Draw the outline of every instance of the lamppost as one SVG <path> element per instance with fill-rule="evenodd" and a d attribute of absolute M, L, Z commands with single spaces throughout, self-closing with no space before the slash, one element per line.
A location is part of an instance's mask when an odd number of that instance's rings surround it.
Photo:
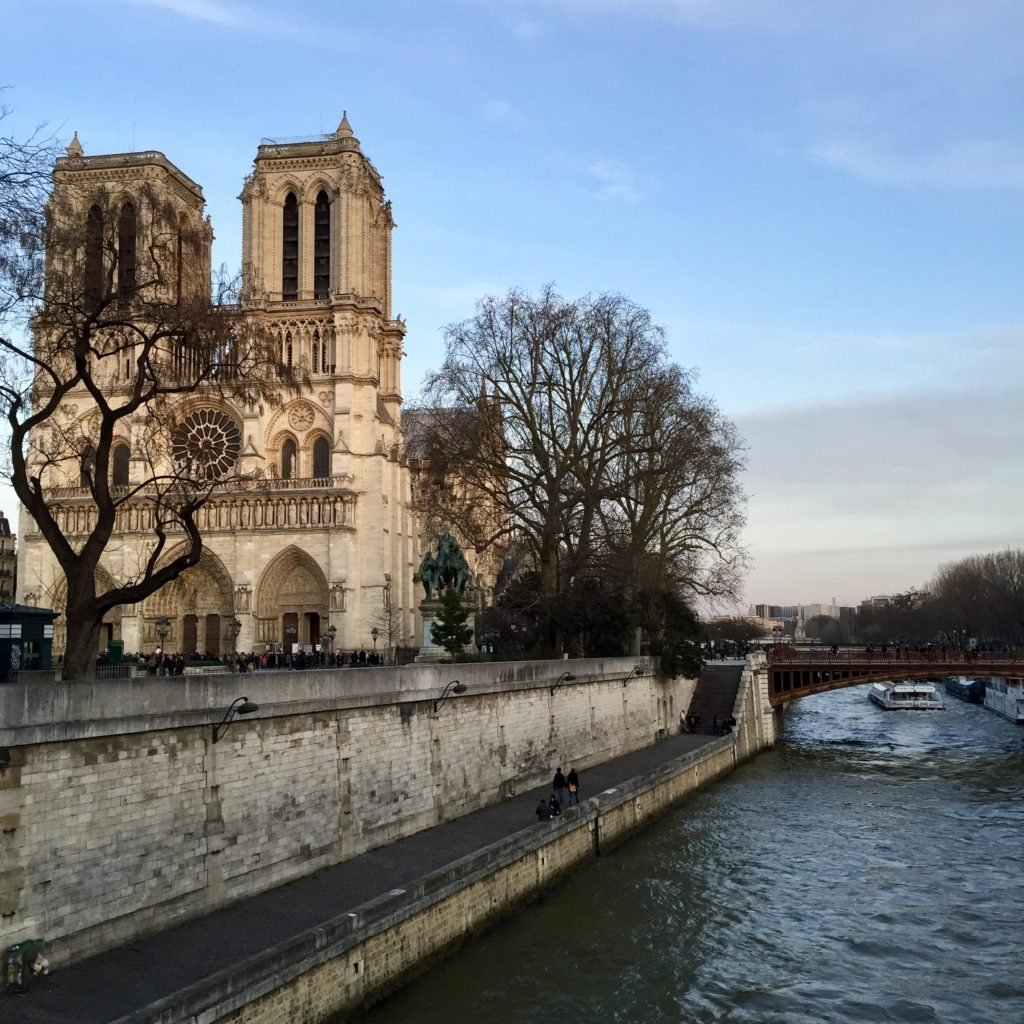
<path fill-rule="evenodd" d="M 434 701 L 433 706 L 433 710 L 436 715 L 439 708 L 451 694 L 459 695 L 466 692 L 467 687 L 457 680 L 451 680 L 445 687 L 440 698 Z"/>
<path fill-rule="evenodd" d="M 379 635 L 379 631 L 377 627 L 372 627 L 370 633 L 372 639 L 374 652 L 376 651 L 376 645 Z"/>
<path fill-rule="evenodd" d="M 230 639 L 231 640 L 232 650 L 236 650 L 237 638 L 241 630 L 242 626 L 241 622 L 237 618 L 233 618 L 228 624 L 227 628 Z"/>
<path fill-rule="evenodd" d="M 333 661 L 335 639 L 337 632 L 336 626 L 332 624 L 327 630 L 328 640 L 329 638 L 330 654 Z"/>
<path fill-rule="evenodd" d="M 165 639 L 170 630 L 171 623 L 170 619 L 165 616 L 160 616 L 155 621 L 154 626 L 160 640 L 161 653 L 165 644 Z"/>
<path fill-rule="evenodd" d="M 294 644 L 297 633 L 297 628 L 296 624 L 292 622 L 288 622 L 285 626 L 285 633 L 287 638 L 288 650 L 286 653 L 292 653 L 292 645 Z"/>
<path fill-rule="evenodd" d="M 236 715 L 242 715 L 253 714 L 259 710 L 259 705 L 249 701 L 247 697 L 243 696 L 235 699 L 229 707 L 222 720 L 218 723 L 211 726 L 212 732 L 212 743 L 216 744 L 227 730 Z"/>
<path fill-rule="evenodd" d="M 566 682 L 570 682 L 575 680 L 575 675 L 567 671 L 561 673 L 554 685 L 550 687 L 550 695 L 553 696 L 556 691 Z"/>

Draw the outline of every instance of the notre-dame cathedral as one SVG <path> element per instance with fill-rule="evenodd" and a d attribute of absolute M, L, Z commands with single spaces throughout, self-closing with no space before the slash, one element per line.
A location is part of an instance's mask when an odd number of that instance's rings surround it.
<path fill-rule="evenodd" d="M 217 494 L 199 513 L 204 545 L 200 563 L 138 605 L 116 608 L 102 628 L 101 643 L 121 639 L 127 652 L 165 649 L 186 652 L 262 651 L 277 645 L 327 646 L 328 636 L 337 650 L 367 649 L 379 634 L 383 643 L 419 644 L 418 598 L 413 579 L 425 539 L 411 504 L 412 472 L 402 429 L 401 365 L 405 324 L 392 313 L 391 212 L 378 171 L 363 153 L 346 116 L 332 135 L 287 142 L 263 140 L 242 190 L 243 222 L 243 305 L 280 336 L 286 361 L 302 362 L 307 372 L 302 390 L 273 407 L 191 397 L 178 431 L 257 485 Z M 206 228 L 201 255 L 209 279 L 211 230 L 206 222 L 202 189 L 160 152 L 86 156 L 76 137 L 54 169 L 55 190 L 72 185 L 122 197 L 120 230 L 134 230 L 141 186 L 169 197 L 180 216 Z M 18 574 L 19 600 L 63 610 L 65 585 L 61 571 L 31 519 L 22 513 Z M 118 581 L 137 564 L 145 529 L 127 518 L 107 548 L 101 572 Z M 71 538 L 89 523 L 89 495 L 69 478 L 60 496 L 64 534 Z M 129 484 L 136 456 L 129 431 L 112 449 L 113 483 Z M 55 628 L 54 653 L 64 649 L 63 617 Z"/>

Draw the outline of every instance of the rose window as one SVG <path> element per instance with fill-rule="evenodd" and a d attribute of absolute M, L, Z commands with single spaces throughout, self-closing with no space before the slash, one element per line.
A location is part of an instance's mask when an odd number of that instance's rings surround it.
<path fill-rule="evenodd" d="M 207 480 L 217 480 L 232 470 L 236 463 L 241 449 L 241 433 L 234 421 L 224 413 L 214 409 L 203 409 L 189 415 L 176 429 L 173 442 L 173 454 L 176 462 L 194 476 Z"/>

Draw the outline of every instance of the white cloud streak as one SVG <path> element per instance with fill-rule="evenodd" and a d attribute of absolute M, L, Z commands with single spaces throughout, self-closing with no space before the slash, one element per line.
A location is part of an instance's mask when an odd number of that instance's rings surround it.
<path fill-rule="evenodd" d="M 640 202 L 643 197 L 630 168 L 621 162 L 603 159 L 599 159 L 591 163 L 587 170 L 598 186 L 595 194 L 599 199 L 633 204 Z"/>
<path fill-rule="evenodd" d="M 954 143 L 931 153 L 911 155 L 897 155 L 858 141 L 833 141 L 813 146 L 810 154 L 815 161 L 848 173 L 874 185 L 903 187 L 920 185 L 941 187 L 1024 188 L 1024 146 L 996 140 L 979 140 Z"/>

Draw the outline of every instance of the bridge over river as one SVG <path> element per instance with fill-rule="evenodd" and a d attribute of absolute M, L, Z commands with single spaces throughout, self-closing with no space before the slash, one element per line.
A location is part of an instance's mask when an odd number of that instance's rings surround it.
<path fill-rule="evenodd" d="M 875 681 L 902 679 L 934 679 L 954 675 L 974 677 L 1003 676 L 1024 677 L 1024 652 L 984 653 L 969 651 L 896 651 L 885 653 L 875 651 L 801 652 L 776 647 L 768 656 L 768 695 L 771 706 L 779 706 L 805 696 Z"/>

